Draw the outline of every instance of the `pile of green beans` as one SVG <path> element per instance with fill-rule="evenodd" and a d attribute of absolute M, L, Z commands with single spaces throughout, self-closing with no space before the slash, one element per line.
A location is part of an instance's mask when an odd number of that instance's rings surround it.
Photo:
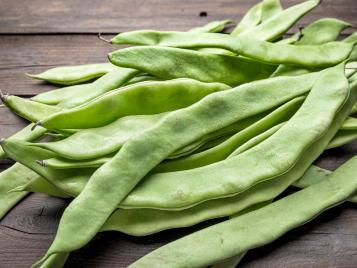
<path fill-rule="evenodd" d="M 164 246 L 133 263 L 130 267 L 235 267 L 247 251 L 275 240 L 289 230 L 308 221 L 327 209 L 345 201 L 357 203 L 357 158 L 353 157 L 334 172 L 314 166 L 314 161 L 326 150 L 344 145 L 357 139 L 357 119 L 353 116 L 357 111 L 357 33 L 336 42 L 342 31 L 351 25 L 335 18 L 323 18 L 313 22 L 286 39 L 285 33 L 302 17 L 317 6 L 320 1 L 312 0 L 284 9 L 279 0 L 264 0 L 252 7 L 230 33 L 222 33 L 232 20 L 214 21 L 186 32 L 145 30 L 120 33 L 109 42 L 115 45 L 133 45 L 108 53 L 109 62 L 85 65 L 57 67 L 29 77 L 64 86 L 28 99 L 1 94 L 1 101 L 16 114 L 29 121 L 30 125 L 12 136 L 1 140 L 0 158 L 9 157 L 17 163 L 0 174 L 0 219 L 30 193 L 42 193 L 60 198 L 73 199 L 63 213 L 55 239 L 45 255 L 33 267 L 63 267 L 70 253 L 86 245 L 98 232 L 117 231 L 136 236 L 143 236 L 169 229 L 187 227 L 210 219 L 221 218 L 220 222 Z M 289 187 L 305 188 L 280 200 L 280 195 Z"/>

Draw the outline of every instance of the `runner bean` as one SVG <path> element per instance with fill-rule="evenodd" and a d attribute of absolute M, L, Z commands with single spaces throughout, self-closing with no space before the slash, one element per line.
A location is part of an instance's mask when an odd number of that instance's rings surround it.
<path fill-rule="evenodd" d="M 312 68 L 331 66 L 335 65 L 347 59 L 352 51 L 354 44 L 343 42 L 331 42 L 317 46 L 311 45 L 302 45 L 298 46 L 267 42 L 256 39 L 250 36 L 239 36 L 235 37 L 226 35 L 211 33 L 202 33 L 200 34 L 185 32 L 134 31 L 119 34 L 111 40 L 116 44 L 128 44 L 158 46 L 165 46 L 182 48 L 203 47 L 215 47 L 229 50 L 246 57 L 272 64 L 290 64 Z M 109 53 L 109 59 L 115 64 L 113 60 L 117 53 L 124 53 L 128 50 L 123 49 L 118 52 Z"/>
<path fill-rule="evenodd" d="M 72 85 L 82 83 L 99 77 L 103 75 L 116 69 L 116 66 L 109 63 L 102 63 L 98 64 L 88 64 L 84 65 L 70 66 L 58 67 L 47 70 L 39 74 L 31 75 L 32 74 L 27 74 L 29 77 L 37 79 L 46 81 L 51 83 L 63 85 Z"/>
<path fill-rule="evenodd" d="M 214 92 L 228 89 L 230 87 L 221 83 L 206 83 L 187 78 L 185 79 L 178 79 L 166 81 L 156 81 L 139 83 L 112 91 L 84 105 L 52 115 L 43 120 L 38 123 L 48 129 L 78 129 L 99 127 L 110 123 L 123 116 L 139 114 L 154 114 L 179 109 L 191 105 L 205 96 Z"/>

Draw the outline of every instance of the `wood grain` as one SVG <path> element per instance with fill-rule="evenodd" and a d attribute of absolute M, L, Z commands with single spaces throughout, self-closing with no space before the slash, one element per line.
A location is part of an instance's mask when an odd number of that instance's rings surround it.
<path fill-rule="evenodd" d="M 89 7 L 87 1 L 75 0 L 68 1 L 60 0 L 23 0 L 20 5 L 18 1 L 8 0 L 2 0 L 0 11 L 0 33 L 96 33 L 100 32 L 109 33 L 140 29 L 184 30 L 215 20 L 230 19 L 239 20 L 252 4 L 257 3 L 259 0 L 198 0 L 194 1 L 186 0 L 133 0 L 129 2 L 125 0 L 92 0 Z M 297 26 L 303 26 L 308 22 L 318 18 L 330 16 L 346 20 L 357 26 L 357 12 L 355 0 L 324 0 L 321 5 L 299 22 Z M 285 7 L 302 2 L 301 0 L 288 0 L 282 1 Z M 207 17 L 199 17 L 202 11 L 207 13 Z"/>
<path fill-rule="evenodd" d="M 12 94 L 31 96 L 57 87 L 28 77 L 24 73 L 38 73 L 53 67 L 67 65 L 74 65 L 103 62 L 107 62 L 107 53 L 118 48 L 99 40 L 95 35 L 48 35 L 44 36 L 38 35 L 21 35 L 23 36 L 2 35 L 0 39 L 0 78 L 2 91 Z"/>

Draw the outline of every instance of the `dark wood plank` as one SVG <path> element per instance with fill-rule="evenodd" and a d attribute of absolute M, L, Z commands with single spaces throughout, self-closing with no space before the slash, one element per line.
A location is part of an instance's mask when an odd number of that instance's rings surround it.
<path fill-rule="evenodd" d="M 117 48 L 99 40 L 95 35 L 49 35 L 45 36 L 37 35 L 14 36 L 8 35 L 0 37 L 0 78 L 2 91 L 12 94 L 21 95 L 33 95 L 55 88 L 55 86 L 27 77 L 24 73 L 38 73 L 50 68 L 58 66 L 83 64 L 105 62 L 107 61 L 107 53 Z"/>
<path fill-rule="evenodd" d="M 126 0 L 92 0 L 89 7 L 87 1 L 75 0 L 70 1 L 24 0 L 20 5 L 17 1 L 7 0 L 2 0 L 0 10 L 0 33 L 95 33 L 99 32 L 114 33 L 131 30 L 140 29 L 186 30 L 194 26 L 198 26 L 209 21 L 224 19 L 240 19 L 250 6 L 259 1 L 241 0 L 199 0 L 193 1 L 183 0 L 131 0 L 129 5 Z M 357 2 L 353 0 L 325 0 L 319 7 L 301 21 L 298 26 L 301 26 L 312 20 L 323 17 L 330 16 L 346 20 L 357 26 Z M 300 0 L 282 0 L 284 8 L 303 1 Z M 207 16 L 200 16 L 200 12 L 206 12 Z"/>

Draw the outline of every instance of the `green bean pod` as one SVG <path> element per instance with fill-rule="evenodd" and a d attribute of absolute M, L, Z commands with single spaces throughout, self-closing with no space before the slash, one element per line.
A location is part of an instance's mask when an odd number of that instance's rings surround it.
<path fill-rule="evenodd" d="M 21 117 L 31 122 L 35 123 L 47 117 L 52 114 L 54 114 L 63 110 L 62 108 L 55 106 L 40 103 L 19 97 L 11 95 L 9 96 L 5 96 L 3 99 L 4 104 L 8 107 L 14 112 Z"/>
<path fill-rule="evenodd" d="M 38 123 L 48 129 L 79 129 L 99 127 L 110 123 L 123 116 L 141 114 L 154 114 L 179 109 L 190 105 L 196 102 L 205 96 L 214 92 L 228 89 L 230 87 L 221 83 L 206 83 L 190 79 L 174 79 L 176 80 L 144 82 L 125 87 L 110 92 L 82 106 L 60 112 L 54 115 L 51 115 Z M 103 115 L 98 118 L 98 114 Z M 91 120 L 86 119 L 91 118 Z"/>
<path fill-rule="evenodd" d="M 232 86 L 236 86 L 245 83 L 269 77 L 275 70 L 277 66 L 262 63 L 255 61 L 239 57 L 214 54 L 204 52 L 165 47 L 146 46 L 144 47 L 135 47 L 123 49 L 110 54 L 110 60 L 115 64 L 124 67 L 137 69 L 165 79 L 182 78 L 190 78 L 204 82 L 220 82 Z M 153 59 L 155 59 L 155 64 L 152 64 Z"/>
<path fill-rule="evenodd" d="M 321 182 L 275 202 L 262 208 L 243 215 L 225 222 L 214 225 L 175 241 L 156 250 L 135 262 L 130 267 L 194 267 L 203 267 L 224 259 L 229 258 L 237 254 L 243 253 L 250 249 L 261 246 L 273 241 L 288 231 L 311 220 L 324 211 L 343 202 L 352 194 L 357 190 L 356 169 L 356 164 L 357 158 L 354 158 L 348 162 L 337 170 L 325 180 Z M 191 254 L 194 250 L 195 254 Z"/>
<path fill-rule="evenodd" d="M 254 136 L 268 129 L 274 125 L 286 120 L 292 116 L 300 106 L 305 97 L 297 97 L 273 111 L 252 125 L 237 133 L 222 143 L 210 149 L 194 154 L 187 156 L 187 157 L 171 161 L 165 161 L 153 169 L 153 172 L 167 172 L 190 169 L 210 164 L 224 159 L 233 152 L 233 150 L 247 141 Z"/>
<path fill-rule="evenodd" d="M 229 35 L 225 35 L 212 33 L 200 33 L 200 34 L 185 32 L 143 31 L 134 31 L 120 34 L 113 38 L 112 42 L 116 44 L 131 44 L 138 45 L 161 46 L 184 48 L 201 47 L 213 47 L 226 49 L 246 57 L 272 64 L 291 64 L 311 68 L 326 67 L 335 65 L 347 59 L 355 45 L 344 42 L 331 42 L 317 46 L 311 45 L 302 45 L 298 46 L 268 42 L 259 40 L 250 36 L 240 36 L 234 37 Z M 117 52 L 112 52 L 108 55 L 112 63 L 116 64 L 112 59 Z M 125 49 L 118 52 L 124 53 Z"/>
<path fill-rule="evenodd" d="M 53 68 L 39 74 L 32 75 L 27 73 L 27 75 L 32 78 L 46 81 L 51 83 L 63 85 L 72 85 L 82 83 L 97 78 L 106 74 L 107 73 L 113 71 L 117 67 L 109 63 L 101 63 L 99 64 L 89 64 L 85 65 L 69 66 L 59 67 Z"/>
<path fill-rule="evenodd" d="M 112 90 L 118 88 L 127 82 L 136 75 L 138 71 L 132 69 L 124 68 L 117 68 L 110 72 L 109 72 L 98 79 L 91 83 L 71 86 L 54 90 L 40 94 L 32 98 L 32 100 L 38 102 L 51 105 L 56 105 L 60 107 L 67 108 L 71 108 L 80 105 L 97 97 L 100 95 Z"/>
<path fill-rule="evenodd" d="M 155 124 L 168 113 L 160 113 L 162 114 L 126 116 L 121 118 L 105 126 L 98 128 L 86 129 L 79 131 L 76 133 L 63 140 L 54 142 L 38 143 L 33 145 L 35 146 L 50 150 L 58 156 L 76 160 L 91 159 L 98 157 L 105 156 L 111 153 L 118 151 L 124 143 L 134 136 L 140 134 L 141 132 Z"/>

